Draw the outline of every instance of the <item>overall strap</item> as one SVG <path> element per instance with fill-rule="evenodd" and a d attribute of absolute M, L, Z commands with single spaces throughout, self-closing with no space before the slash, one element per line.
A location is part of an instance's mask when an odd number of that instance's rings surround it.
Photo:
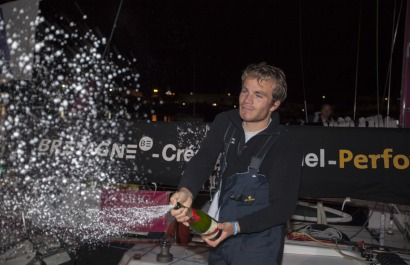
<path fill-rule="evenodd" d="M 235 133 L 236 129 L 232 122 L 230 122 L 228 127 L 225 132 L 224 139 L 224 150 L 220 157 L 221 161 L 220 162 L 220 166 L 221 164 L 220 170 L 218 174 L 219 176 L 219 178 L 220 180 L 227 166 L 226 163 L 226 157 L 230 146 L 232 142 L 232 139 Z"/>
<path fill-rule="evenodd" d="M 235 125 L 234 127 L 232 122 L 231 122 L 228 127 L 226 131 L 225 130 L 224 141 L 224 153 L 227 154 L 229 147 L 231 143 L 231 141 L 236 130 Z M 231 130 L 230 136 L 228 138 L 228 135 Z"/>
<path fill-rule="evenodd" d="M 224 137 L 224 150 L 220 155 L 220 166 L 218 174 L 217 173 L 215 181 L 216 183 L 216 189 L 217 189 L 216 193 L 214 197 L 211 201 L 215 201 L 218 204 L 220 191 L 222 184 L 222 176 L 227 166 L 226 159 L 230 144 L 232 143 L 232 139 L 236 130 L 236 129 L 232 122 L 230 122 L 227 129 L 226 129 Z M 215 217 L 218 215 L 219 210 L 216 211 L 216 212 L 211 215 Z M 212 203 L 210 207 L 210 209 L 217 206 Z"/>
<path fill-rule="evenodd" d="M 268 151 L 273 144 L 274 143 L 278 140 L 280 133 L 279 131 L 278 133 L 271 135 L 270 136 L 259 151 L 256 156 L 252 156 L 250 164 L 248 168 L 250 172 L 255 173 L 259 172 L 259 168 L 263 161 Z"/>

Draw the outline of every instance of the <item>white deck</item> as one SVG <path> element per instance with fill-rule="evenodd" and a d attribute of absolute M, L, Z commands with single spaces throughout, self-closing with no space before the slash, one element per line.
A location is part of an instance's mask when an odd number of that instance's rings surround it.
<path fill-rule="evenodd" d="M 343 256 L 335 250 L 335 246 L 331 244 L 327 246 L 325 246 L 313 241 L 295 241 L 286 239 L 285 244 L 283 265 L 342 265 L 367 264 L 358 260 L 362 259 L 357 251 L 351 251 L 351 248 L 342 245 L 338 246 L 345 256 Z M 158 242 L 144 243 L 138 243 L 131 249 L 124 254 L 121 261 L 118 265 L 157 264 L 169 264 L 184 265 L 207 264 L 208 253 L 208 249 L 205 245 L 193 243 L 187 246 L 182 246 L 174 244 L 170 246 L 170 253 L 174 255 L 171 263 L 162 263 L 157 261 L 157 254 L 161 252 Z M 352 226 L 331 225 L 346 234 L 349 238 L 356 234 L 352 241 L 357 242 L 363 242 L 370 244 L 378 245 L 378 242 L 371 238 L 370 234 L 367 230 L 360 227 Z M 409 253 L 410 246 L 408 241 L 398 231 L 394 231 L 394 234 L 389 234 L 385 233 L 385 247 L 391 249 L 400 249 L 405 250 Z M 410 255 L 406 255 L 400 254 L 401 258 L 410 265 Z M 293 227 L 293 229 L 312 223 L 299 223 Z M 133 258 L 134 255 L 142 257 L 138 260 Z"/>
<path fill-rule="evenodd" d="M 142 243 L 140 244 L 136 244 L 133 248 L 126 252 L 118 265 L 139 265 L 167 264 L 184 265 L 207 264 L 208 252 L 208 248 L 203 246 L 187 246 L 171 245 L 170 252 L 173 256 L 173 260 L 168 263 L 162 263 L 157 261 L 157 254 L 160 253 L 160 247 L 156 244 Z M 299 264 L 308 265 L 342 265 L 365 264 L 361 262 L 344 258 L 340 254 L 333 250 L 321 247 L 317 247 L 310 243 L 303 244 L 299 243 L 287 242 L 285 246 L 284 254 L 283 265 L 295 265 Z M 346 254 L 359 258 L 354 252 L 342 251 Z M 140 257 L 140 259 L 133 259 L 134 256 Z"/>

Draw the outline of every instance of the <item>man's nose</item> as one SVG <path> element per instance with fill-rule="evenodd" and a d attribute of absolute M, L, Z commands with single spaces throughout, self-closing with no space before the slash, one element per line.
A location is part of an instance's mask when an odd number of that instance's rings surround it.
<path fill-rule="evenodd" d="M 253 98 L 254 97 L 250 94 L 247 94 L 244 99 L 244 102 L 252 102 Z"/>

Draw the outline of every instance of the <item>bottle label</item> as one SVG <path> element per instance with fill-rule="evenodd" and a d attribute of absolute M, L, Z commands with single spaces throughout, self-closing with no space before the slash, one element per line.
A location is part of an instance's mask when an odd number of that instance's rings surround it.
<path fill-rule="evenodd" d="M 201 219 L 197 214 L 195 209 L 192 209 L 192 215 L 190 219 L 191 224 L 192 223 L 200 221 Z"/>
<path fill-rule="evenodd" d="M 219 238 L 220 234 L 221 234 L 221 230 L 218 228 L 216 220 L 215 222 L 213 219 L 209 228 L 205 233 L 201 234 L 201 236 L 211 240 L 215 240 L 215 239 Z"/>

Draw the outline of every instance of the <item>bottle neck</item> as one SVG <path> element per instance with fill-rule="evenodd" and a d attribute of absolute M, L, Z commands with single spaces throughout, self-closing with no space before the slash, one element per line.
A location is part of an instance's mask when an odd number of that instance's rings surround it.
<path fill-rule="evenodd" d="M 177 210 L 182 208 L 186 208 L 187 210 L 186 216 L 190 217 L 190 218 L 188 222 L 191 223 L 196 222 L 200 220 L 200 218 L 197 214 L 197 211 L 195 209 L 187 207 L 178 202 L 177 203 L 173 209 Z"/>
<path fill-rule="evenodd" d="M 187 208 L 180 203 L 178 201 L 177 204 L 172 208 L 175 210 L 177 210 L 181 208 Z"/>

